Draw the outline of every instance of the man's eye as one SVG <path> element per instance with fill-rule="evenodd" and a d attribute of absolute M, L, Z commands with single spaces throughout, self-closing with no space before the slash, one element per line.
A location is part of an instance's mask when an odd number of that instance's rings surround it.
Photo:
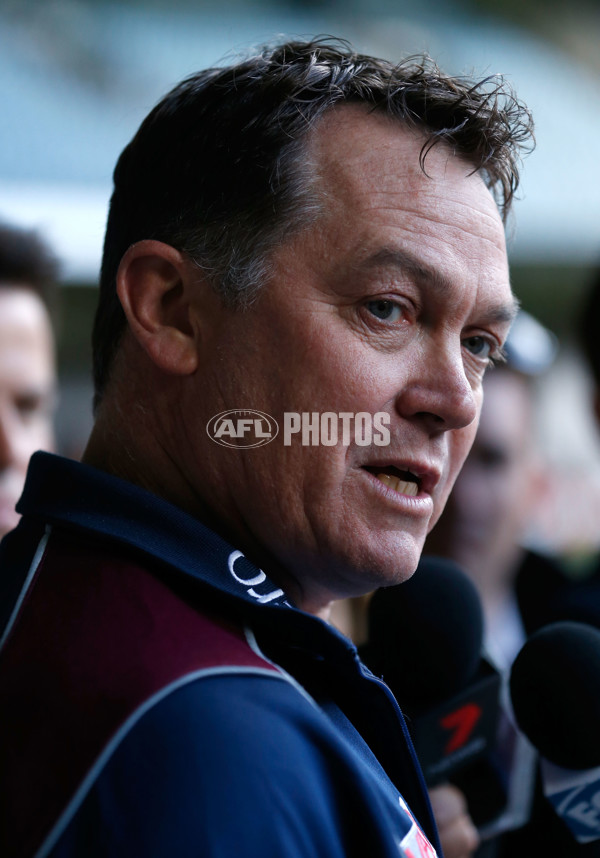
<path fill-rule="evenodd" d="M 370 313 L 379 319 L 386 321 L 396 321 L 402 317 L 402 309 L 398 304 L 393 301 L 384 299 L 379 299 L 367 302 L 366 306 Z"/>
<path fill-rule="evenodd" d="M 490 359 L 493 357 L 494 346 L 487 338 L 480 336 L 472 336 L 463 341 L 464 346 L 474 355 L 479 358 Z"/>
<path fill-rule="evenodd" d="M 39 416 L 51 415 L 53 408 L 53 397 L 49 394 L 47 395 L 31 393 L 33 394 L 24 394 L 15 399 L 15 407 L 23 420 L 36 418 Z"/>
<path fill-rule="evenodd" d="M 15 405 L 17 409 L 23 416 L 27 416 L 41 409 L 41 400 L 39 396 L 31 394 L 32 395 L 22 395 L 16 399 Z"/>

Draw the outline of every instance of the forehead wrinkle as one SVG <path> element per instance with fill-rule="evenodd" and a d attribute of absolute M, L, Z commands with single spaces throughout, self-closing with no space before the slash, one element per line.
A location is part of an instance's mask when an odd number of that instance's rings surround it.
<path fill-rule="evenodd" d="M 395 268 L 405 274 L 409 272 L 417 281 L 427 283 L 437 291 L 450 291 L 452 287 L 449 279 L 437 269 L 431 267 L 409 251 L 393 248 L 384 247 L 379 250 L 360 263 L 358 268 L 367 271 L 382 267 Z M 491 305 L 486 309 L 485 314 L 487 320 L 500 323 L 512 323 L 518 311 L 518 300 L 512 295 L 512 301 Z"/>
<path fill-rule="evenodd" d="M 470 233 L 474 214 L 473 206 L 458 200 L 453 200 L 457 211 L 455 212 L 452 225 L 456 231 Z M 401 210 L 404 217 L 414 218 L 417 223 L 425 221 L 427 226 L 432 222 L 431 214 L 425 211 L 418 204 L 418 199 L 413 207 L 403 198 Z M 389 203 L 384 203 L 380 200 L 370 200 L 364 211 L 365 215 L 381 212 L 390 212 L 398 215 L 398 207 L 394 199 Z M 484 221 L 493 227 L 500 222 L 497 208 L 490 193 L 490 200 L 495 208 L 488 212 L 482 207 L 478 208 L 475 214 L 478 222 Z M 499 235 L 478 234 L 478 239 L 493 246 L 497 250 L 502 248 L 498 240 Z M 381 192 L 380 196 L 391 197 L 397 196 L 395 191 Z M 409 229 L 416 229 L 410 221 L 405 225 Z M 463 212 L 468 216 L 463 223 L 460 216 Z M 424 195 L 420 190 L 418 196 L 422 199 Z M 431 199 L 436 199 L 434 194 Z M 503 229 L 501 234 L 504 239 Z"/>

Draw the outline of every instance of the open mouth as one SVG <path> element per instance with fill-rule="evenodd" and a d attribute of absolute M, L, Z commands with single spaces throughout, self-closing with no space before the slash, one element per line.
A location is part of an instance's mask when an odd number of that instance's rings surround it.
<path fill-rule="evenodd" d="M 365 466 L 364 469 L 368 471 L 385 485 L 398 493 L 415 497 L 419 492 L 420 482 L 418 477 L 414 474 L 407 470 L 402 470 L 393 466 Z"/>

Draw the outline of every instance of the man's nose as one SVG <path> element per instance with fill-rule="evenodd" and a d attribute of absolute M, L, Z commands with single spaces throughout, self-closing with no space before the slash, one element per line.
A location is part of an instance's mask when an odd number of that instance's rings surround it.
<path fill-rule="evenodd" d="M 478 412 L 478 397 L 470 382 L 465 369 L 462 346 L 424 348 L 415 365 L 411 379 L 398 394 L 396 401 L 396 409 L 402 417 L 410 419 L 420 419 L 426 425 L 429 432 L 439 432 L 462 428 L 469 425 L 476 419 Z"/>

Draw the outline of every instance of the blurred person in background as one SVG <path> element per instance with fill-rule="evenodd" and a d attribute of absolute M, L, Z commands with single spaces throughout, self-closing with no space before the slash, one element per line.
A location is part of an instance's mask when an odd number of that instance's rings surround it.
<path fill-rule="evenodd" d="M 528 537 L 539 506 L 550 489 L 537 432 L 537 379 L 551 368 L 558 347 L 554 336 L 527 313 L 520 312 L 505 344 L 506 362 L 495 367 L 484 379 L 484 401 L 476 438 L 438 524 L 429 535 L 424 553 L 446 556 L 458 563 L 474 582 L 480 595 L 485 619 L 484 646 L 486 656 L 507 680 L 512 663 L 530 633 L 558 619 L 582 619 L 567 608 L 574 588 L 560 557 L 527 546 Z M 499 771 L 503 771 L 507 792 L 504 814 L 480 829 L 483 841 L 476 858 L 519 858 L 542 853 L 550 858 L 565 858 L 579 854 L 579 848 L 543 795 L 537 767 L 537 753 L 516 727 L 506 682 L 501 695 L 502 709 L 497 740 L 496 761 Z M 478 818 L 470 798 L 482 787 L 468 783 L 468 775 L 456 779 L 465 794 L 470 811 Z"/>
<path fill-rule="evenodd" d="M 572 576 L 571 586 L 563 596 L 555 608 L 559 619 L 565 618 L 589 623 L 600 628 L 600 552 L 594 551 L 579 559 L 575 570 L 569 566 Z M 578 331 L 579 345 L 592 379 L 591 406 L 597 429 L 600 432 L 600 267 L 598 267 L 584 296 L 578 320 Z"/>
<path fill-rule="evenodd" d="M 0 223 L 0 538 L 17 524 L 19 517 L 15 510 L 15 505 L 21 494 L 30 457 L 36 450 L 54 450 L 53 416 L 56 399 L 56 374 L 54 341 L 50 313 L 58 270 L 57 262 L 49 248 L 36 232 Z"/>
<path fill-rule="evenodd" d="M 536 378 L 548 370 L 556 355 L 556 340 L 532 315 L 521 311 L 514 323 L 505 346 L 506 362 L 496 365 L 484 378 L 484 401 L 476 438 L 439 521 L 428 537 L 424 553 L 450 557 L 471 577 L 478 590 L 484 611 L 486 648 L 497 667 L 507 670 L 530 632 L 545 622 L 543 589 L 550 595 L 562 577 L 558 564 L 553 557 L 526 547 L 527 536 L 549 485 L 536 431 Z"/>

